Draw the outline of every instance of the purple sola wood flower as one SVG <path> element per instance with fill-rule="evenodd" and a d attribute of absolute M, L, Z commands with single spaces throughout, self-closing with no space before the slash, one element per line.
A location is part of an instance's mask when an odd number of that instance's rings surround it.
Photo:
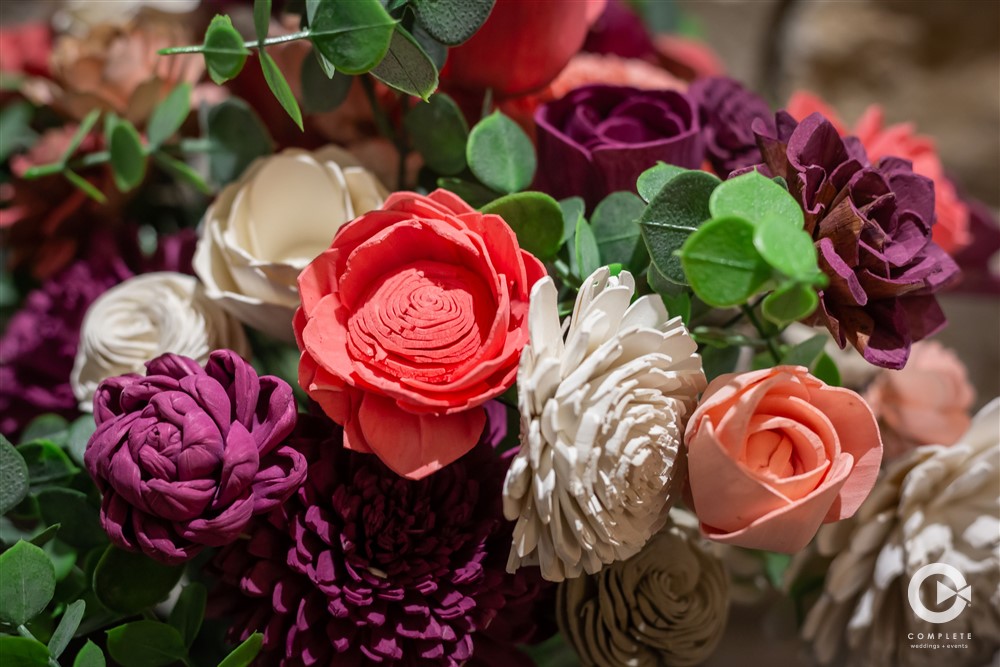
<path fill-rule="evenodd" d="M 401 478 L 374 457 L 361 455 L 342 448 L 342 430 L 326 419 L 301 418 L 293 440 L 310 460 L 307 481 L 287 503 L 253 523 L 249 541 L 222 549 L 213 564 L 224 582 L 214 598 L 217 612 L 237 613 L 232 640 L 241 640 L 256 630 L 265 633 L 261 664 L 362 666 L 371 664 L 456 667 L 470 661 L 480 641 L 490 646 L 501 637 L 521 641 L 538 638 L 531 625 L 530 602 L 546 585 L 528 574 L 507 575 L 504 564 L 510 540 L 510 525 L 502 520 L 501 489 L 506 465 L 487 442 L 490 432 L 469 454 L 421 481 Z M 497 617 L 509 602 L 521 619 L 501 622 Z M 497 621 L 500 635 L 487 637 L 483 631 Z"/>
<path fill-rule="evenodd" d="M 688 90 L 688 94 L 698 107 L 706 156 L 714 171 L 723 178 L 734 170 L 759 163 L 761 158 L 752 124 L 758 120 L 765 124 L 766 131 L 773 132 L 774 127 L 771 109 L 764 100 L 737 81 L 726 77 L 706 77 L 694 81 Z"/>
<path fill-rule="evenodd" d="M 785 178 L 790 191 L 804 209 L 806 228 L 815 240 L 820 266 L 829 279 L 829 286 L 821 292 L 820 305 L 808 323 L 825 325 L 843 348 L 848 341 L 872 364 L 897 370 L 905 365 L 912 343 L 932 335 L 945 325 L 945 317 L 934 294 L 958 278 L 958 265 L 930 238 L 935 220 L 933 181 L 914 173 L 909 162 L 898 158 L 885 158 L 871 166 L 861 144 L 854 137 L 841 138 L 832 124 L 817 112 L 798 123 L 786 113 L 779 112 L 774 133 L 763 122 L 754 123 L 767 173 Z"/>
<path fill-rule="evenodd" d="M 268 512 L 285 500 L 302 482 L 307 471 L 304 456 L 284 442 L 296 423 L 296 408 L 291 387 L 276 376 L 258 376 L 249 363 L 230 350 L 219 350 L 211 353 L 205 368 L 189 358 L 169 353 L 147 363 L 147 376 L 124 375 L 103 381 L 95 394 L 94 411 L 97 428 L 87 445 L 84 463 L 103 495 L 101 522 L 112 541 L 120 547 L 141 552 L 161 562 L 177 563 L 191 558 L 206 546 L 223 546 L 241 535 L 253 515 Z"/>

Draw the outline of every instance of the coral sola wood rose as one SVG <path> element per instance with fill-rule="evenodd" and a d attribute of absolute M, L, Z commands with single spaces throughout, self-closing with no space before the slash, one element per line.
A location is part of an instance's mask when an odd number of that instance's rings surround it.
<path fill-rule="evenodd" d="M 546 273 L 538 259 L 519 248 L 514 232 L 500 216 L 480 214 L 450 192 L 438 190 L 427 196 L 402 191 L 389 196 L 382 209 L 367 213 L 341 228 L 329 249 L 304 269 L 298 281 L 302 304 L 293 322 L 301 354 L 299 379 L 303 388 L 332 419 L 345 427 L 345 448 L 375 454 L 400 475 L 417 480 L 440 469 L 471 449 L 480 438 L 486 421 L 482 404 L 502 393 L 514 383 L 520 352 L 526 342 L 528 298 L 531 285 Z"/>

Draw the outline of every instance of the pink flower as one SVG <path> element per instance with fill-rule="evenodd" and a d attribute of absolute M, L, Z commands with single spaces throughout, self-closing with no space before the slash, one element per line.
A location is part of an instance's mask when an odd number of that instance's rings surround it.
<path fill-rule="evenodd" d="M 880 422 L 887 458 L 895 458 L 918 446 L 930 444 L 952 445 L 968 430 L 971 420 L 969 412 L 975 399 L 975 391 L 968 379 L 966 368 L 954 352 L 933 341 L 914 344 L 908 364 L 902 370 L 882 370 L 864 394 Z"/>
<path fill-rule="evenodd" d="M 822 524 L 851 517 L 872 490 L 882 457 L 882 446 L 874 415 L 861 396 L 849 390 L 824 384 L 802 367 L 780 366 L 746 373 L 722 375 L 710 383 L 687 427 L 685 441 L 688 450 L 689 484 L 695 512 L 700 521 L 702 533 L 710 539 L 731 545 L 790 553 L 804 549 Z"/>
<path fill-rule="evenodd" d="M 971 242 L 968 207 L 958 196 L 954 185 L 946 176 L 932 138 L 917 134 L 914 123 L 901 123 L 885 127 L 883 110 L 877 105 L 870 105 L 851 130 L 839 119 L 835 111 L 819 97 L 806 91 L 796 91 L 789 100 L 786 111 L 798 121 L 817 111 L 830 120 L 841 136 L 854 133 L 862 143 L 870 160 L 874 163 L 884 157 L 898 157 L 912 162 L 914 172 L 934 181 L 936 223 L 933 229 L 933 240 L 948 253 L 953 255 Z"/>

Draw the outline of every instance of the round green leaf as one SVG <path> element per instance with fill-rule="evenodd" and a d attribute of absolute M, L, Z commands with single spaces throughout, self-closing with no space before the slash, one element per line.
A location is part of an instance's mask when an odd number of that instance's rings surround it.
<path fill-rule="evenodd" d="M 218 667 L 248 667 L 253 661 L 259 653 L 263 645 L 263 635 L 259 632 L 253 634 L 244 641 L 226 657 L 223 661 L 219 663 Z"/>
<path fill-rule="evenodd" d="M 0 556 L 0 619 L 15 626 L 27 623 L 45 608 L 54 595 L 56 582 L 53 564 L 42 549 L 25 541 L 19 541 Z"/>
<path fill-rule="evenodd" d="M 821 333 L 803 341 L 787 350 L 782 356 L 781 363 L 784 365 L 790 365 L 803 366 L 811 369 L 823 354 L 826 343 L 831 339 L 826 333 Z"/>
<path fill-rule="evenodd" d="M 49 440 L 58 445 L 64 444 L 68 435 L 69 424 L 66 419 L 58 415 L 49 413 L 41 415 L 31 421 L 22 433 L 20 441 L 22 444 L 35 440 Z"/>
<path fill-rule="evenodd" d="M 498 110 L 477 123 L 470 133 L 467 148 L 467 161 L 473 174 L 486 186 L 503 193 L 513 193 L 524 189 L 530 185 L 536 171 L 537 163 L 535 152 L 530 139 L 517 124 Z"/>
<path fill-rule="evenodd" d="M 96 430 L 96 423 L 92 414 L 85 414 L 74 421 L 70 426 L 68 433 L 68 438 L 64 448 L 76 462 L 82 465 L 87 444 L 90 438 Z"/>
<path fill-rule="evenodd" d="M 819 358 L 813 367 L 812 372 L 814 376 L 831 386 L 842 386 L 841 376 L 838 368 L 836 364 L 830 356 L 824 352 Z"/>
<path fill-rule="evenodd" d="M 680 255 L 683 271 L 695 294 L 707 304 L 716 307 L 730 307 L 745 303 L 747 299 L 760 290 L 771 276 L 771 269 L 754 247 L 753 240 L 754 226 L 742 218 L 716 218 L 705 223 L 684 242 Z"/>
<path fill-rule="evenodd" d="M 20 503 L 28 493 L 28 468 L 23 458 L 5 437 L 0 434 L 0 514 L 5 514 Z"/>
<path fill-rule="evenodd" d="M 819 302 L 817 294 L 809 285 L 800 283 L 791 283 L 781 287 L 766 297 L 762 303 L 762 312 L 765 318 L 778 325 L 783 326 L 807 317 L 815 310 Z"/>
<path fill-rule="evenodd" d="M 371 71 L 372 75 L 387 85 L 402 92 L 419 97 L 426 101 L 438 86 L 438 70 L 430 56 L 409 32 L 397 25 L 392 35 L 389 49 L 385 56 Z"/>
<path fill-rule="evenodd" d="M 448 190 L 456 194 L 472 207 L 479 208 L 490 203 L 498 198 L 500 194 L 475 182 L 467 181 L 458 178 L 448 177 L 443 177 L 438 179 L 437 183 L 438 187 Z"/>
<path fill-rule="evenodd" d="M 641 198 L 648 203 L 657 195 L 664 185 L 674 177 L 688 170 L 677 166 L 660 162 L 656 165 L 648 169 L 641 174 L 637 181 L 637 190 Z"/>
<path fill-rule="evenodd" d="M 206 32 L 202 49 L 205 62 L 210 76 L 215 83 L 220 85 L 239 74 L 243 67 L 249 53 L 240 34 L 234 27 L 231 20 L 228 16 L 216 15 L 211 22 Z"/>
<path fill-rule="evenodd" d="M 143 181 L 146 171 L 146 157 L 139 133 L 131 123 L 119 118 L 113 125 L 109 141 L 112 171 L 116 187 L 123 192 L 127 192 L 135 188 Z"/>
<path fill-rule="evenodd" d="M 462 43 L 471 37 L 487 19 L 493 7 L 495 0 L 411 0 L 411 5 L 416 12 L 417 20 L 431 36 L 443 43 L 452 46 Z"/>
<path fill-rule="evenodd" d="M 77 473 L 79 469 L 74 465 L 61 448 L 48 440 L 37 440 L 21 445 L 16 448 L 27 465 L 29 482 L 30 486 L 35 487 L 66 479 Z"/>
<path fill-rule="evenodd" d="M 419 103 L 412 107 L 405 117 L 404 124 L 413 146 L 421 155 L 429 168 L 442 175 L 452 175 L 463 171 L 466 166 L 466 143 L 470 132 L 464 117 L 457 105 L 448 95 L 438 93 L 431 96 L 427 103 Z"/>
<path fill-rule="evenodd" d="M 817 252 L 812 238 L 803 228 L 791 228 L 784 222 L 776 218 L 770 218 L 757 225 L 754 234 L 754 245 L 767 262 L 775 269 L 788 277 L 798 281 L 809 282 L 820 272 L 817 261 Z"/>
<path fill-rule="evenodd" d="M 59 535 L 60 540 L 71 546 L 84 550 L 103 545 L 108 542 L 99 518 L 99 509 L 90 504 L 86 495 L 74 489 L 64 488 L 47 488 L 38 493 L 37 498 L 42 516 L 46 523 L 50 525 L 58 523 L 62 525 Z"/>
<path fill-rule="evenodd" d="M 170 566 L 159 563 L 141 554 L 128 552 L 109 546 L 100 560 L 94 572 L 93 588 L 100 602 L 110 610 L 125 614 L 137 613 L 158 603 L 166 598 L 179 580 L 183 570 L 183 566 Z"/>
<path fill-rule="evenodd" d="M 793 229 L 802 229 L 804 225 L 804 214 L 799 204 L 785 188 L 755 170 L 730 179 L 722 183 L 712 194 L 709 204 L 712 217 L 742 217 L 756 226 L 775 223 L 786 230 Z"/>
<path fill-rule="evenodd" d="M 207 592 L 205 586 L 194 581 L 183 588 L 169 616 L 168 623 L 179 631 L 186 647 L 190 646 L 196 637 L 203 621 L 207 599 Z"/>
<path fill-rule="evenodd" d="M 49 652 L 45 645 L 34 639 L 16 636 L 0 636 L 0 664 L 21 667 L 48 667 Z"/>
<path fill-rule="evenodd" d="M 186 657 L 187 651 L 177 630 L 166 624 L 155 621 L 142 620 L 126 624 L 107 631 L 107 648 L 111 658 L 124 667 L 164 667 Z"/>
<path fill-rule="evenodd" d="M 99 647 L 89 639 L 79 652 L 73 662 L 73 667 L 106 667 L 106 661 L 103 653 Z"/>
<path fill-rule="evenodd" d="M 322 66 L 322 56 L 314 51 L 315 57 L 304 57 L 300 76 L 302 87 L 303 107 L 307 113 L 324 113 L 334 109 L 345 101 L 349 93 L 355 78 L 348 75 L 334 72 L 332 76 L 328 77 Z"/>
<path fill-rule="evenodd" d="M 505 196 L 488 204 L 481 209 L 483 213 L 500 215 L 514 231 L 521 248 L 542 259 L 552 258 L 559 248 L 563 231 L 563 216 L 559 204 L 551 197 L 545 194 L 536 192 L 523 192 Z"/>
<path fill-rule="evenodd" d="M 630 261 L 641 241 L 641 232 L 638 221 L 645 208 L 643 201 L 632 192 L 619 191 L 611 193 L 597 205 L 590 219 L 590 223 L 600 252 L 601 261 L 605 264 L 622 261 L 626 267 L 632 268 Z"/>
<path fill-rule="evenodd" d="M 359 74 L 369 71 L 381 61 L 389 49 L 395 26 L 395 22 L 378 0 L 352 0 L 348 2 L 334 1 L 318 2 L 309 17 L 309 38 L 322 55 L 339 71 L 349 74 Z"/>
<path fill-rule="evenodd" d="M 223 185 L 237 178 L 255 158 L 272 153 L 273 143 L 265 127 L 253 110 L 244 101 L 237 98 L 230 98 L 209 110 L 207 122 L 207 133 L 210 144 L 210 172 L 214 181 L 219 184 Z"/>

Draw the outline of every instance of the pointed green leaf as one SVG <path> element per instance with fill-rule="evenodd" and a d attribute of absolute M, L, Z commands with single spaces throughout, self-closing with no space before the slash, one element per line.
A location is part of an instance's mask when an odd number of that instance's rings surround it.
<path fill-rule="evenodd" d="M 826 334 L 820 333 L 792 347 L 782 356 L 781 363 L 784 365 L 790 365 L 803 366 L 811 369 L 818 361 L 823 353 L 826 344 L 831 338 Z"/>
<path fill-rule="evenodd" d="M 291 89 L 280 69 L 272 57 L 265 50 L 260 50 L 258 54 L 265 80 L 269 88 L 284 109 L 301 130 L 303 129 L 302 115 L 297 102 Z"/>
<path fill-rule="evenodd" d="M 785 229 L 802 229 L 804 225 L 804 214 L 799 204 L 785 188 L 755 170 L 730 179 L 721 184 L 712 194 L 709 205 L 713 217 L 740 217 L 758 226 L 768 223 L 776 223 Z"/>
<path fill-rule="evenodd" d="M 29 484 L 33 488 L 53 482 L 64 480 L 79 472 L 79 468 L 76 467 L 60 447 L 47 440 L 36 440 L 21 445 L 16 448 L 27 464 Z"/>
<path fill-rule="evenodd" d="M 500 192 L 511 193 L 523 190 L 529 186 L 534 177 L 537 165 L 536 155 L 530 139 L 516 123 L 498 110 L 478 122 L 470 133 L 467 148 L 467 161 L 472 172 L 484 185 Z"/>
<path fill-rule="evenodd" d="M 310 33 L 309 38 L 322 55 L 339 71 L 349 74 L 361 74 L 369 71 L 381 61 L 388 51 L 394 32 L 395 22 L 378 0 L 351 0 L 350 2 L 330 1 L 317 3 L 310 18 Z"/>
<path fill-rule="evenodd" d="M 158 146 L 171 137 L 181 126 L 189 114 L 192 89 L 191 83 L 183 83 L 174 88 L 171 92 L 154 110 L 148 123 L 146 133 L 149 144 L 154 147 Z"/>
<path fill-rule="evenodd" d="M 20 503 L 28 493 L 28 468 L 23 458 L 5 437 L 0 434 L 0 515 L 5 514 Z"/>
<path fill-rule="evenodd" d="M 186 647 L 190 647 L 197 635 L 203 622 L 207 598 L 207 592 L 205 586 L 194 581 L 183 588 L 169 616 L 168 623 L 179 631 Z"/>
<path fill-rule="evenodd" d="M 642 173 L 637 180 L 637 190 L 641 198 L 648 203 L 653 199 L 666 183 L 676 176 L 688 170 L 683 168 L 661 162 Z"/>
<path fill-rule="evenodd" d="M 492 10 L 495 0 L 411 0 L 411 5 L 416 13 L 417 21 L 436 39 L 445 44 L 453 46 L 468 40 L 485 22 Z"/>
<path fill-rule="evenodd" d="M 113 124 L 108 142 L 110 151 L 113 176 L 116 186 L 121 192 L 127 192 L 138 186 L 145 177 L 147 160 L 139 133 L 129 121 L 118 118 Z"/>
<path fill-rule="evenodd" d="M 99 119 L 101 113 L 101 109 L 94 109 L 88 113 L 80 123 L 60 159 L 60 164 L 65 164 L 73 156 Z"/>
<path fill-rule="evenodd" d="M 52 562 L 42 549 L 28 542 L 20 540 L 0 556 L 0 619 L 15 626 L 25 624 L 42 611 L 53 597 L 56 583 L 55 572 Z"/>
<path fill-rule="evenodd" d="M 514 231 L 517 236 L 520 247 L 539 258 L 548 259 L 554 257 L 559 248 L 563 225 L 562 212 L 557 202 L 547 194 L 536 192 L 522 192 L 504 196 L 482 207 L 482 213 L 500 215 Z"/>
<path fill-rule="evenodd" d="M 824 352 L 820 356 L 811 369 L 813 375 L 828 385 L 837 387 L 842 386 L 842 379 L 838 367 L 832 358 Z"/>
<path fill-rule="evenodd" d="M 73 667 L 106 667 L 106 660 L 102 651 L 93 641 L 89 640 L 78 653 L 73 663 Z"/>
<path fill-rule="evenodd" d="M 219 663 L 218 667 L 247 667 L 252 663 L 259 653 L 263 645 L 263 635 L 258 632 L 253 634 L 244 641 L 237 647 Z"/>
<path fill-rule="evenodd" d="M 258 42 L 263 42 L 267 37 L 269 29 L 272 3 L 271 0 L 254 0 L 253 9 L 253 16 L 255 31 Z"/>
<path fill-rule="evenodd" d="M 216 15 L 211 22 L 206 32 L 203 47 L 203 56 L 210 76 L 215 83 L 220 85 L 238 75 L 242 69 L 250 52 L 244 44 L 243 38 L 234 27 L 231 20 L 228 16 Z"/>
<path fill-rule="evenodd" d="M 383 59 L 371 70 L 371 74 L 387 85 L 402 92 L 419 97 L 426 101 L 438 86 L 438 70 L 428 54 L 408 31 L 397 25 L 394 30 L 388 51 Z"/>
<path fill-rule="evenodd" d="M 679 284 L 686 284 L 686 279 L 676 252 L 699 226 L 711 217 L 708 205 L 710 194 L 720 183 L 719 179 L 709 173 L 698 171 L 686 171 L 670 178 L 653 198 L 640 218 L 641 233 L 653 263 L 664 278 Z"/>
<path fill-rule="evenodd" d="M 90 504 L 86 495 L 74 489 L 64 488 L 47 488 L 38 493 L 37 498 L 42 516 L 47 524 L 60 523 L 63 527 L 59 535 L 61 541 L 71 546 L 84 550 L 106 545 L 107 538 L 99 520 L 99 508 Z"/>
<path fill-rule="evenodd" d="M 590 223 L 600 251 L 601 261 L 606 264 L 622 260 L 627 268 L 633 268 L 630 261 L 641 241 L 641 232 L 638 220 L 646 208 L 643 201 L 633 193 L 624 191 L 611 193 L 597 205 L 590 219 Z"/>
<path fill-rule="evenodd" d="M 54 538 L 61 527 L 61 524 L 57 523 L 50 525 L 29 540 L 34 546 L 42 547 Z"/>
<path fill-rule="evenodd" d="M 192 185 L 200 192 L 204 194 L 211 194 L 212 190 L 197 171 L 188 164 L 161 151 L 152 154 L 153 159 L 156 164 L 176 178 L 184 181 Z"/>
<path fill-rule="evenodd" d="M 680 251 L 681 264 L 687 280 L 698 297 L 707 304 L 716 307 L 728 307 L 742 304 L 763 287 L 771 275 L 771 269 L 753 246 L 754 225 L 740 218 L 728 217 L 715 219 L 705 223 L 687 238 Z"/>
<path fill-rule="evenodd" d="M 72 639 L 83 617 L 85 611 L 86 605 L 83 600 L 78 600 L 67 606 L 59 623 L 48 642 L 49 651 L 53 657 L 57 658 L 61 655 Z"/>
<path fill-rule="evenodd" d="M 87 196 L 101 204 L 107 203 L 107 198 L 101 191 L 88 181 L 78 174 L 70 169 L 66 169 L 63 174 L 68 181 L 87 195 Z"/>
<path fill-rule="evenodd" d="M 463 180 L 458 178 L 443 177 L 438 179 L 437 183 L 438 187 L 448 190 L 456 194 L 463 199 L 466 203 L 475 208 L 480 208 L 497 199 L 501 194 L 490 189 L 480 184 Z"/>
<path fill-rule="evenodd" d="M 585 279 L 601 266 L 600 252 L 593 232 L 586 220 L 581 217 L 578 221 L 574 236 L 576 263 L 580 278 Z"/>
<path fill-rule="evenodd" d="M 405 118 L 404 125 L 414 147 L 420 154 L 429 168 L 442 175 L 452 175 L 463 171 L 466 166 L 466 145 L 469 134 L 468 126 L 463 115 L 455 102 L 448 96 L 442 93 L 436 93 L 430 97 L 427 103 L 418 103 L 410 109 Z"/>
<path fill-rule="evenodd" d="M 180 635 L 175 628 L 160 622 L 148 620 L 140 620 L 107 630 L 107 648 L 111 658 L 124 667 L 164 667 L 186 657 L 187 652 Z"/>

